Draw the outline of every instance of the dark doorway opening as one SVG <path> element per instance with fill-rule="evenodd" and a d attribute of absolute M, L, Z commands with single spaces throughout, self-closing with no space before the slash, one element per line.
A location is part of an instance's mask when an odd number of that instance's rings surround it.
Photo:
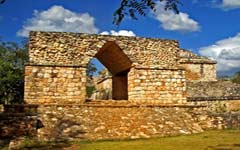
<path fill-rule="evenodd" d="M 112 99 L 117 100 L 127 100 L 128 98 L 128 73 L 132 65 L 132 63 L 125 53 L 122 50 L 115 42 L 107 42 L 98 52 L 95 56 L 108 70 L 111 73 L 112 77 Z"/>
<path fill-rule="evenodd" d="M 118 100 L 127 100 L 128 98 L 128 71 L 124 71 L 126 72 L 119 73 L 113 76 L 112 77 L 112 95 L 113 99 Z"/>

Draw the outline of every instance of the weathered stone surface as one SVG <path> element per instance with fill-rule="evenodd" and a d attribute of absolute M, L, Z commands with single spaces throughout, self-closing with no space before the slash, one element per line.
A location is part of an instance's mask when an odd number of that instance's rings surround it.
<path fill-rule="evenodd" d="M 211 60 L 205 57 L 202 57 L 195 54 L 187 50 L 181 49 L 180 48 L 179 55 L 179 61 L 178 61 L 182 67 L 186 69 L 186 79 L 189 81 L 216 81 L 216 61 Z"/>
<path fill-rule="evenodd" d="M 79 105 L 40 105 L 37 109 L 37 113 L 28 113 L 33 111 L 31 110 L 28 105 L 24 105 L 24 112 L 20 113 L 19 112 L 23 107 L 22 105 L 6 106 L 8 107 L 2 116 L 0 114 L 0 139 L 17 139 L 23 136 L 37 136 L 41 140 L 88 140 L 111 139 L 129 139 L 144 138 L 164 136 L 170 136 L 184 134 L 198 133 L 204 130 L 215 129 L 221 129 L 234 128 L 239 129 L 240 125 L 240 113 L 210 113 L 206 111 L 205 107 L 199 107 L 187 105 L 167 105 L 151 103 L 142 104 L 132 103 L 128 101 L 108 101 L 99 101 L 87 103 Z"/>
<path fill-rule="evenodd" d="M 50 103 L 54 104 L 63 103 L 61 104 L 68 103 L 84 103 L 86 96 L 86 68 L 78 67 L 65 67 L 45 66 L 25 66 L 25 85 L 24 100 L 29 104 L 48 104 Z"/>
<path fill-rule="evenodd" d="M 5 109 L 3 113 L 0 113 L 0 139 L 10 139 L 23 136 L 36 136 L 37 134 L 37 119 L 38 119 L 36 111 L 37 111 L 36 107 L 31 105 L 15 105 L 9 106 L 5 106 Z"/>
<path fill-rule="evenodd" d="M 8 148 L 8 150 L 18 150 L 22 148 L 22 145 L 26 139 L 23 137 L 20 137 L 16 138 L 10 141 Z"/>
<path fill-rule="evenodd" d="M 29 52 L 30 62 L 25 68 L 25 93 L 24 98 L 27 104 L 39 104 L 37 116 L 33 121 L 39 120 L 44 127 L 38 130 L 32 126 L 29 127 L 37 132 L 40 139 L 50 140 L 63 139 L 86 139 L 90 140 L 109 139 L 140 138 L 196 133 L 201 132 L 205 129 L 214 128 L 227 128 L 223 124 L 228 119 L 221 116 L 214 116 L 207 113 L 208 108 L 198 105 L 189 105 L 186 100 L 187 95 L 194 98 L 199 89 L 192 89 L 196 93 L 192 95 L 188 92 L 186 82 L 187 80 L 208 81 L 216 81 L 215 62 L 205 58 L 200 57 L 192 53 L 179 50 L 178 41 L 135 37 L 123 37 L 69 33 L 49 32 L 30 32 Z M 93 57 L 99 57 L 105 64 L 111 72 L 113 76 L 112 81 L 113 92 L 113 97 L 116 96 L 114 92 L 119 92 L 121 95 L 116 99 L 121 101 L 96 101 L 86 102 L 86 67 L 88 63 Z M 125 97 L 120 100 L 119 97 Z"/>
<path fill-rule="evenodd" d="M 29 53 L 30 59 L 30 63 L 36 64 L 61 65 L 65 65 L 86 66 L 90 59 L 109 41 L 114 41 L 124 52 L 129 58 L 133 62 L 139 65 L 147 66 L 152 65 L 159 65 L 163 67 L 171 66 L 175 66 L 177 57 L 178 46 L 178 42 L 173 40 L 156 39 L 150 38 L 131 37 L 117 36 L 96 35 L 73 33 L 47 32 L 31 32 L 30 35 Z"/>
<path fill-rule="evenodd" d="M 113 71 L 114 85 L 113 93 L 119 92 L 115 86 L 122 83 L 123 76 L 115 77 L 119 70 L 115 68 L 122 66 L 122 69 L 127 68 L 129 72 L 123 71 L 126 76 L 126 87 L 127 91 L 121 95 L 113 94 L 113 98 L 122 99 L 128 99 L 132 101 L 142 101 L 155 100 L 164 103 L 186 103 L 186 97 L 185 70 L 178 68 L 178 50 L 179 52 L 178 41 L 135 37 L 122 37 L 97 35 L 51 32 L 31 32 L 29 46 L 29 59 L 30 64 L 25 67 L 25 101 L 30 104 L 59 104 L 84 103 L 86 98 L 86 66 L 91 58 L 97 55 L 100 50 L 101 54 L 107 50 L 109 57 L 111 52 L 116 50 L 113 56 L 118 56 L 117 52 L 125 59 L 131 61 L 127 64 L 118 59 L 114 65 L 114 58 L 101 58 L 106 63 L 107 67 L 114 67 L 109 69 Z"/>
<path fill-rule="evenodd" d="M 183 134 L 198 133 L 203 131 L 196 120 L 192 114 L 196 109 L 191 110 L 192 107 L 170 107 L 152 106 L 130 105 L 123 105 L 119 106 L 115 105 L 96 105 L 90 104 L 85 106 L 67 105 L 51 106 L 43 105 L 39 107 L 40 119 L 44 125 L 44 128 L 38 130 L 38 134 L 39 138 L 47 140 L 59 139 L 90 139 L 94 140 L 105 139 L 113 139 L 136 138 L 143 138 L 165 136 Z"/>
<path fill-rule="evenodd" d="M 189 98 L 194 99 L 203 99 L 205 98 L 210 100 L 213 99 L 220 99 L 218 100 L 225 99 L 230 99 L 228 100 L 239 99 L 240 97 L 240 85 L 235 83 L 233 83 L 230 81 L 215 81 L 211 82 L 187 82 L 187 93 Z"/>
<path fill-rule="evenodd" d="M 208 109 L 209 110 L 214 112 L 239 111 L 240 109 L 240 85 L 235 83 L 233 83 L 230 81 L 215 81 L 213 82 L 187 82 L 187 98 L 188 104 L 199 105 L 206 105 Z"/>
<path fill-rule="evenodd" d="M 131 69 L 128 75 L 129 76 L 128 80 L 129 101 L 149 101 L 153 100 L 155 101 L 159 101 L 163 103 L 172 103 L 177 104 L 186 103 L 186 88 L 185 71 L 180 69 L 166 69 L 150 68 L 152 69 L 146 68 L 134 68 L 136 69 Z"/>

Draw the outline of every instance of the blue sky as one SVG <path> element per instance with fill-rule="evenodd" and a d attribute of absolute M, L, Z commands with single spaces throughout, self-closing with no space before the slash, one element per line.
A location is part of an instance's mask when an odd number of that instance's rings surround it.
<path fill-rule="evenodd" d="M 178 40 L 181 48 L 187 49 L 199 54 L 209 57 L 218 61 L 217 69 L 219 74 L 226 75 L 240 70 L 240 0 L 207 0 L 203 2 L 200 0 L 182 0 L 183 5 L 180 8 L 180 14 L 176 15 L 169 11 L 163 11 L 162 3 L 158 3 L 156 7 L 157 11 L 154 13 L 150 11 L 146 17 L 139 17 L 137 22 L 126 17 L 119 27 L 112 24 L 114 10 L 119 6 L 121 0 L 93 0 L 89 1 L 83 0 L 33 0 L 8 0 L 2 5 L 0 5 L 0 37 L 5 41 L 20 41 L 23 37 L 27 37 L 29 30 L 63 31 L 101 34 L 103 33 L 108 34 L 132 36 L 151 37 L 157 38 L 172 39 Z"/>

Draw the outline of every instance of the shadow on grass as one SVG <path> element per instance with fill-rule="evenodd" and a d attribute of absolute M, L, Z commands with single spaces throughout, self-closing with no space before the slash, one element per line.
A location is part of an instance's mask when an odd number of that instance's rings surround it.
<path fill-rule="evenodd" d="M 214 146 L 210 146 L 205 149 L 206 150 L 240 150 L 240 144 L 221 144 Z"/>
<path fill-rule="evenodd" d="M 68 150 L 73 149 L 70 147 L 73 147 L 72 143 L 71 143 L 68 141 L 55 141 L 47 142 L 39 141 L 35 139 L 26 139 L 21 145 L 19 148 L 21 150 Z"/>

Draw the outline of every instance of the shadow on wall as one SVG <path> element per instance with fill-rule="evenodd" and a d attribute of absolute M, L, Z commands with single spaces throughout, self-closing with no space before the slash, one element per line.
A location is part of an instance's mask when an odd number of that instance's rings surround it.
<path fill-rule="evenodd" d="M 85 139 L 85 133 L 86 133 L 83 129 L 81 125 L 81 124 L 75 122 L 70 120 L 61 118 L 57 118 L 58 121 L 57 121 L 55 126 L 51 129 L 49 135 L 51 140 L 71 140 L 75 138 L 81 139 Z"/>
<path fill-rule="evenodd" d="M 4 111 L 0 112 L 0 145 L 2 146 L 8 144 L 9 142 L 19 138 L 20 137 L 33 137 L 37 135 L 37 130 L 40 128 L 44 127 L 41 121 L 39 119 L 38 121 L 37 112 L 37 105 L 4 105 Z"/>
<path fill-rule="evenodd" d="M 43 130 L 44 132 L 48 134 L 48 140 L 55 141 L 66 141 L 74 139 L 72 138 L 85 139 L 85 132 L 82 125 L 81 124 L 68 119 L 66 119 L 63 117 L 56 118 L 56 116 L 48 116 L 48 118 L 53 118 L 50 120 L 54 120 L 54 122 L 52 122 L 54 126 L 49 130 L 48 128 L 44 128 L 44 122 L 38 119 L 38 113 L 37 111 L 38 105 L 4 105 L 4 111 L 0 112 L 0 144 L 1 146 L 8 145 L 10 141 L 15 141 L 23 137 L 36 137 L 39 131 Z"/>

